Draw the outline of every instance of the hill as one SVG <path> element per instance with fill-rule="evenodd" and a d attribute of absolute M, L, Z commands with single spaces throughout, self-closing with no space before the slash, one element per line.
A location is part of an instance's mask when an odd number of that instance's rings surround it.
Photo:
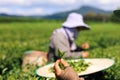
<path fill-rule="evenodd" d="M 40 18 L 53 19 L 62 19 L 66 18 L 69 13 L 74 12 L 81 13 L 79 14 L 85 15 L 89 13 L 99 14 L 108 15 L 112 13 L 112 11 L 107 11 L 93 7 L 87 6 L 83 6 L 81 7 L 80 7 L 77 9 L 72 10 L 68 11 L 55 13 L 51 15 L 42 16 L 40 15 L 27 16 L 17 15 L 12 15 L 5 13 L 1 13 L 0 16 L 7 17 L 20 17 L 33 18 Z"/>
<path fill-rule="evenodd" d="M 112 11 L 107 11 L 100 9 L 88 6 L 83 6 L 79 8 L 74 10 L 63 12 L 56 13 L 51 15 L 44 16 L 44 18 L 48 18 L 61 19 L 67 17 L 67 16 L 69 13 L 74 12 L 81 13 L 79 14 L 85 15 L 89 13 L 93 13 L 98 14 L 108 15 L 112 13 Z"/>

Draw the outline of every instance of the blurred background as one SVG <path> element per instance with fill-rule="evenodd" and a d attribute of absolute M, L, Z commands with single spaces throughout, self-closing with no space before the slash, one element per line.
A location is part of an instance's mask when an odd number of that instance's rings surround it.
<path fill-rule="evenodd" d="M 26 51 L 30 51 L 34 50 L 46 52 L 48 51 L 49 41 L 49 39 L 54 29 L 61 27 L 61 25 L 65 20 L 69 13 L 74 12 L 81 13 L 84 17 L 85 22 L 89 25 L 90 25 L 91 29 L 90 31 L 85 31 L 81 32 L 79 36 L 80 36 L 76 41 L 77 44 L 80 44 L 84 42 L 88 42 L 91 46 L 89 50 L 90 55 L 89 58 L 107 58 L 115 60 L 115 64 L 111 67 L 108 69 L 104 70 L 98 75 L 89 75 L 85 76 L 86 80 L 120 80 L 120 11 L 119 13 L 120 7 L 120 0 L 0 0 L 0 80 L 56 80 L 53 78 L 54 79 L 43 77 L 39 77 L 41 76 L 36 75 L 35 70 L 40 67 L 38 66 L 28 66 L 29 71 L 25 72 L 22 69 L 22 62 L 23 56 Z M 118 11 L 113 11 L 116 10 Z"/>
<path fill-rule="evenodd" d="M 113 17 L 112 12 L 115 10 L 120 8 L 120 1 L 118 0 L 81 0 L 63 0 L 43 0 L 45 1 L 39 0 L 1 0 L 0 3 L 0 17 L 17 17 L 26 17 L 39 18 L 56 19 L 64 19 L 68 14 L 68 13 L 72 12 L 76 12 L 80 13 L 85 16 L 86 21 L 87 20 L 108 21 L 112 19 L 113 21 Z M 0 22 L 4 21 L 3 18 Z M 18 18 L 16 21 L 19 20 Z M 8 18 L 7 21 L 9 21 Z"/>

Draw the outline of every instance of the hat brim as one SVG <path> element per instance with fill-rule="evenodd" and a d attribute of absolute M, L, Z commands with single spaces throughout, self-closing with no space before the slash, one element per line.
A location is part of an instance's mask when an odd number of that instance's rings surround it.
<path fill-rule="evenodd" d="M 83 30 L 89 30 L 90 28 L 91 27 L 84 23 L 74 23 L 64 22 L 62 26 L 69 28 L 73 28 L 80 27 L 84 27 L 85 29 Z"/>
<path fill-rule="evenodd" d="M 81 30 L 90 30 L 90 27 L 86 24 L 82 25 L 77 26 L 79 27 L 82 27 L 83 29 Z"/>

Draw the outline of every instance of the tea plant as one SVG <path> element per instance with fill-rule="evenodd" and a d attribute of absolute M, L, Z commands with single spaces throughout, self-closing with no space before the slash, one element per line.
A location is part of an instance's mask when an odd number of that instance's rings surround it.
<path fill-rule="evenodd" d="M 31 66 L 29 71 L 27 72 L 22 71 L 22 66 L 21 68 L 22 62 L 22 58 L 24 54 L 25 51 L 33 50 L 48 51 L 49 42 L 49 38 L 52 33 L 53 30 L 59 27 L 61 27 L 62 22 L 52 21 L 44 21 L 42 22 L 25 22 L 19 23 L 21 22 L 4 23 L 0 23 L 0 80 L 47 80 L 52 80 L 49 78 L 41 77 L 35 74 L 36 67 Z M 110 68 L 103 71 L 102 72 L 102 79 L 100 80 L 120 80 L 120 37 L 120 24 L 113 23 L 111 22 L 105 23 L 97 22 L 99 23 L 89 22 L 87 23 L 91 26 L 91 30 L 87 31 L 82 31 L 76 41 L 77 44 L 80 44 L 84 42 L 88 42 L 90 44 L 89 55 L 90 53 L 89 58 L 109 58 L 115 60 L 115 64 L 111 67 Z M 95 76 L 91 78 L 91 80 L 98 80 L 98 78 L 96 79 Z M 88 76 L 89 77 L 92 75 Z M 100 75 L 99 78 L 101 77 Z"/>

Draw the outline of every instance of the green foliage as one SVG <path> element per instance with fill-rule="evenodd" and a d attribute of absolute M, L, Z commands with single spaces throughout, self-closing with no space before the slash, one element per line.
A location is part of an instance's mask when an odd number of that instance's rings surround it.
<path fill-rule="evenodd" d="M 111 20 L 110 19 L 111 16 L 107 14 L 106 15 L 104 14 L 97 14 L 93 12 L 91 12 L 87 13 L 85 16 L 84 14 L 84 19 L 89 21 L 93 21 L 98 22 L 96 21 L 100 22 L 99 21 L 103 22 L 107 22 Z"/>
<path fill-rule="evenodd" d="M 43 22 L 56 21 L 56 20 L 59 21 L 63 21 L 60 19 L 53 19 L 43 18 L 37 17 L 39 18 L 35 17 L 31 17 L 19 16 L 0 16 L 0 23 L 10 23 L 14 22 L 12 23 L 17 22 Z"/>
<path fill-rule="evenodd" d="M 65 52 L 61 52 L 59 49 L 57 52 L 58 58 L 64 58 Z"/>
<path fill-rule="evenodd" d="M 74 70 L 79 73 L 83 71 L 84 71 L 89 67 L 90 63 L 86 63 L 84 60 L 81 60 L 77 61 L 69 62 L 69 63 L 71 66 L 71 68 L 72 66 Z"/>
<path fill-rule="evenodd" d="M 120 17 L 120 8 L 119 10 L 116 10 L 114 11 L 114 15 L 118 16 L 119 19 Z"/>
<path fill-rule="evenodd" d="M 54 79 L 37 76 L 35 73 L 36 67 L 30 66 L 29 68 L 31 69 L 27 72 L 23 72 L 21 67 L 22 63 L 22 57 L 25 51 L 29 50 L 33 50 L 48 51 L 49 42 L 49 38 L 52 33 L 53 30 L 59 27 L 61 27 L 61 22 L 53 21 L 42 21 L 38 22 L 26 22 L 20 23 L 21 22 L 6 23 L 0 23 L 0 66 L 0 80 L 47 80 L 54 80 Z M 103 71 L 103 80 L 120 80 L 120 57 L 119 59 L 120 53 L 120 34 L 119 32 L 120 28 L 120 24 L 112 23 L 96 23 L 91 22 L 87 23 L 91 26 L 91 30 L 89 31 L 85 31 L 81 32 L 76 42 L 78 44 L 80 44 L 86 41 L 86 42 L 90 43 L 90 47 L 91 46 L 89 50 L 90 56 L 90 58 L 108 58 L 113 59 L 115 60 L 115 64 L 110 68 Z M 95 80 L 93 76 L 91 80 Z"/>
<path fill-rule="evenodd" d="M 72 61 L 67 63 L 69 63 L 72 68 L 73 66 L 73 68 L 76 72 L 80 72 L 86 70 L 88 68 L 89 64 L 90 63 L 85 63 L 85 61 L 84 60 L 81 60 L 77 61 Z M 59 49 L 57 54 L 58 56 L 58 58 L 64 58 L 65 52 L 61 52 Z M 64 69 L 64 66 L 60 63 L 59 65 L 61 69 Z"/>
<path fill-rule="evenodd" d="M 120 10 L 119 9 L 114 11 L 113 12 L 113 13 L 111 17 L 112 21 L 116 22 L 120 22 Z"/>

